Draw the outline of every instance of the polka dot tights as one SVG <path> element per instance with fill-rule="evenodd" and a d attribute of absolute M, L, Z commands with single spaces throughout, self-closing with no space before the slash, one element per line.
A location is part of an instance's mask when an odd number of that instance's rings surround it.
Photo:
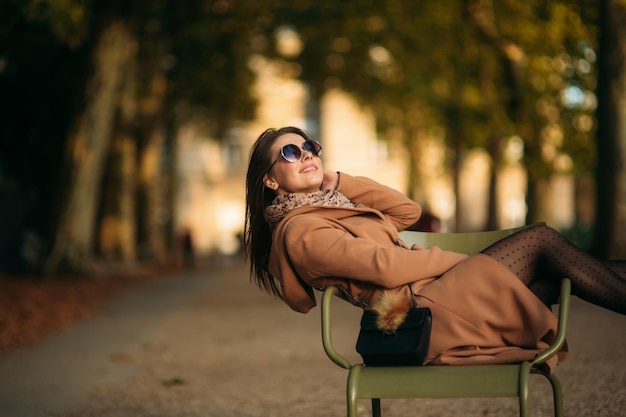
<path fill-rule="evenodd" d="M 538 225 L 518 232 L 499 241 L 482 251 L 508 268 L 534 293 L 548 306 L 558 302 L 561 278 L 566 276 L 572 280 L 572 293 L 589 302 L 622 314 L 626 314 L 626 261 L 600 261 L 589 255 L 574 245 L 554 229 L 544 225 Z"/>

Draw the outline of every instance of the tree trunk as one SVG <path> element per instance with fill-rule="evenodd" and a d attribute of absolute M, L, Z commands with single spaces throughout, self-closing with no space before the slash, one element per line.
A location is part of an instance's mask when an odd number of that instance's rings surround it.
<path fill-rule="evenodd" d="M 503 158 L 503 139 L 500 135 L 493 134 L 489 142 L 488 150 L 491 160 L 491 168 L 489 177 L 488 210 L 488 215 L 486 227 L 486 230 L 495 230 L 499 229 L 499 224 L 498 219 L 499 213 L 497 185 L 498 174 L 503 164 L 502 162 Z"/>
<path fill-rule="evenodd" d="M 143 137 L 139 151 L 139 165 L 140 173 L 138 187 L 139 242 L 143 257 L 160 262 L 165 262 L 169 259 L 168 252 L 168 232 L 172 219 L 171 205 L 167 196 L 167 180 L 164 176 L 164 172 L 169 168 L 166 158 L 168 154 L 167 147 L 168 125 L 165 116 L 167 85 L 167 80 L 164 74 L 157 69 L 150 84 L 148 101 L 151 105 L 143 109 L 144 115 L 142 123 L 144 130 Z"/>
<path fill-rule="evenodd" d="M 107 180 L 104 185 L 102 212 L 99 223 L 99 252 L 105 259 L 112 260 L 132 261 L 137 259 L 136 240 L 136 181 L 137 169 L 136 142 L 135 138 L 127 133 L 120 132 L 113 140 L 110 161 L 107 171 Z"/>
<path fill-rule="evenodd" d="M 611 258 L 626 258 L 626 184 L 626 50 L 626 6 L 623 1 L 613 0 L 601 0 L 600 29 L 597 91 L 598 101 L 597 115 L 598 125 L 597 147 L 598 151 L 597 168 L 597 197 L 596 224 L 593 247 L 594 254 L 600 257 Z"/>
<path fill-rule="evenodd" d="M 120 103 L 117 121 L 109 155 L 103 186 L 101 213 L 98 219 L 99 232 L 98 251 L 104 258 L 110 260 L 133 261 L 137 259 L 136 218 L 136 179 L 138 174 L 137 161 L 137 136 L 135 130 L 135 123 L 137 116 L 137 80 L 136 61 L 132 60 L 124 74 L 123 88 L 120 95 Z"/>
<path fill-rule="evenodd" d="M 115 21 L 104 28 L 100 35 L 93 54 L 94 72 L 87 86 L 84 112 L 77 118 L 77 124 L 68 137 L 68 164 L 71 168 L 68 187 L 68 196 L 61 214 L 59 225 L 52 250 L 45 267 L 46 272 L 51 273 L 64 266 L 75 271 L 90 270 L 93 251 L 95 223 L 101 188 L 101 183 L 107 154 L 110 143 L 115 110 L 118 104 L 118 91 L 123 78 L 123 74 L 133 53 L 133 39 L 123 22 Z"/>
<path fill-rule="evenodd" d="M 447 119 L 447 126 L 448 142 L 454 152 L 451 167 L 452 171 L 453 189 L 453 194 L 455 198 L 454 229 L 455 232 L 462 232 L 467 231 L 463 212 L 464 208 L 461 196 L 460 183 L 460 177 L 466 150 L 463 144 L 463 116 L 461 107 L 456 103 L 452 103 L 446 111 Z"/>
<path fill-rule="evenodd" d="M 405 139 L 405 145 L 410 158 L 409 159 L 407 190 L 407 196 L 422 205 L 425 210 L 430 210 L 427 204 L 426 194 L 420 169 L 419 170 L 420 165 L 421 145 L 418 130 L 405 123 L 403 127 L 403 132 Z"/>

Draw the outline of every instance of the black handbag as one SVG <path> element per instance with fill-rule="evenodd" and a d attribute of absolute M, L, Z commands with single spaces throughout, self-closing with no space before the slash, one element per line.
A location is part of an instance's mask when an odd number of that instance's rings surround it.
<path fill-rule="evenodd" d="M 376 325 L 376 312 L 369 310 L 364 311 L 361 321 L 361 327 L 357 341 L 356 349 L 363 359 L 365 366 L 409 366 L 422 365 L 428 355 L 432 322 L 432 315 L 429 307 L 419 307 L 413 294 L 414 306 L 408 312 L 406 319 L 395 331 L 391 332 L 380 330 Z"/>

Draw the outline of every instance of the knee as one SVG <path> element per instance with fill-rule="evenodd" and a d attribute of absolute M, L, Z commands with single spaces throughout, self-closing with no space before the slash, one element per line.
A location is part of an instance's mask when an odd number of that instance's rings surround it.
<path fill-rule="evenodd" d="M 539 233 L 551 235 L 561 235 L 558 231 L 544 223 L 540 223 L 530 227 L 530 229 Z"/>
<path fill-rule="evenodd" d="M 541 224 L 531 228 L 531 234 L 535 239 L 536 243 L 538 243 L 543 247 L 558 247 L 564 245 L 567 240 L 562 234 L 553 228 L 544 224 Z"/>

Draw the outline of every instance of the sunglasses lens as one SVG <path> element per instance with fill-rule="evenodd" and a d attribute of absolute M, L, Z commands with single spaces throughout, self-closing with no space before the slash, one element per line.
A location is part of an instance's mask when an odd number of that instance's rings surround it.
<path fill-rule="evenodd" d="M 295 145 L 291 144 L 289 144 L 284 146 L 281 150 L 281 154 L 285 160 L 292 163 L 297 161 L 300 160 L 301 156 L 301 151 L 299 147 Z"/>
<path fill-rule="evenodd" d="M 302 155 L 301 148 L 293 144 L 289 144 L 282 147 L 280 151 L 282 157 L 287 161 L 292 163 L 300 160 Z M 303 143 L 302 147 L 305 151 L 310 153 L 316 156 L 320 156 L 322 148 L 318 141 L 308 140 Z"/>
<path fill-rule="evenodd" d="M 316 141 L 312 140 L 308 140 L 303 143 L 303 148 L 307 151 L 311 153 L 316 156 L 320 156 L 321 154 L 322 148 L 320 143 Z"/>

